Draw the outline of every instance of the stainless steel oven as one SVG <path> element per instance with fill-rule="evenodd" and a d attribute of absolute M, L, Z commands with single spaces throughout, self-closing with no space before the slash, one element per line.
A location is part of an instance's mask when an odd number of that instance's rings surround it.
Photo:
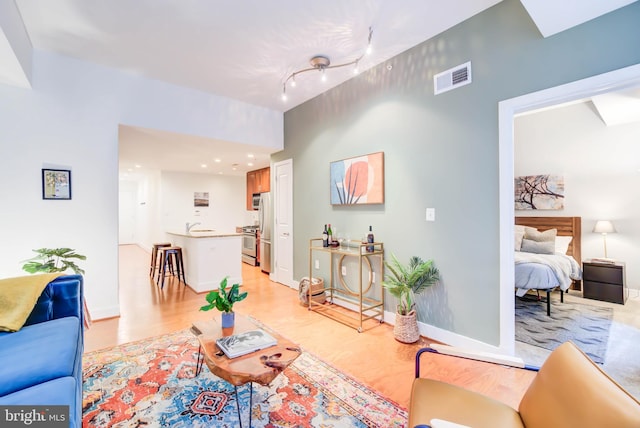
<path fill-rule="evenodd" d="M 257 226 L 244 226 L 242 234 L 242 261 L 253 266 L 257 266 Z"/>

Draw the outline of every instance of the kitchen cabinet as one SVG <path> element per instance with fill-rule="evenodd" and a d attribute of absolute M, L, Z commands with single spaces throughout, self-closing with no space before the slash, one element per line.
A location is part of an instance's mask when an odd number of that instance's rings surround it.
<path fill-rule="evenodd" d="M 169 231 L 170 240 L 173 244 L 181 247 L 185 263 L 184 272 L 187 284 L 197 293 L 201 293 L 218 288 L 220 283 L 225 277 L 229 277 L 229 284 L 242 283 L 242 233 L 209 231 L 205 232 L 186 232 Z"/>
<path fill-rule="evenodd" d="M 261 193 L 270 192 L 270 167 L 266 167 L 261 169 L 247 172 L 246 179 L 246 210 L 252 210 L 252 195 L 256 193 Z"/>

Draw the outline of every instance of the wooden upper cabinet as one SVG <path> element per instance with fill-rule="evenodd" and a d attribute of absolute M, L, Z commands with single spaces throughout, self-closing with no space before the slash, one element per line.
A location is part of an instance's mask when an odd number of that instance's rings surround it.
<path fill-rule="evenodd" d="M 247 182 L 246 189 L 247 189 L 246 200 L 246 210 L 252 210 L 252 194 L 259 193 L 270 192 L 270 166 L 262 169 L 247 172 L 246 178 Z"/>
<path fill-rule="evenodd" d="M 252 203 L 252 196 L 255 191 L 256 187 L 256 176 L 255 171 L 251 171 L 246 174 L 246 210 L 253 210 Z"/>
<path fill-rule="evenodd" d="M 258 179 L 257 178 L 258 187 L 258 191 L 255 193 L 261 193 L 270 192 L 270 168 L 268 167 L 257 171 Z"/>

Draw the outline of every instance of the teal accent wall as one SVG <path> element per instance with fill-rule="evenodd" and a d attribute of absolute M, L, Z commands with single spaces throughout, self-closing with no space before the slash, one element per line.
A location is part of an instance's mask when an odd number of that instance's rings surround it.
<path fill-rule="evenodd" d="M 419 297 L 418 320 L 437 327 L 493 345 L 499 343 L 498 103 L 503 100 L 640 63 L 640 1 L 546 39 L 542 37 L 519 0 L 505 0 L 499 4 L 341 85 L 285 113 L 284 122 L 284 150 L 273 156 L 272 162 L 293 158 L 294 185 L 294 280 L 308 275 L 308 239 L 320 236 L 324 224 L 329 223 L 354 237 L 360 237 L 371 224 L 377 240 L 384 242 L 386 252 L 406 261 L 413 255 L 434 260 L 441 272 L 442 282 Z M 329 199 L 329 165 L 331 161 L 378 151 L 385 153 L 385 203 L 381 205 L 331 206 Z M 433 75 L 471 60 L 473 83 L 437 96 L 433 95 Z M 425 210 L 428 206 L 436 209 L 436 222 L 425 222 Z M 385 308 L 394 312 L 395 302 L 388 297 Z"/>

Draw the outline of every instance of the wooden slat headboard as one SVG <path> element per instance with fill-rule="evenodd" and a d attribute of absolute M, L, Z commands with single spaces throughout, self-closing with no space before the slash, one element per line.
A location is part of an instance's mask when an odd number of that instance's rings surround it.
<path fill-rule="evenodd" d="M 568 248 L 567 254 L 572 256 L 580 264 L 582 263 L 581 252 L 581 217 L 515 217 L 515 224 L 520 225 L 534 227 L 541 231 L 556 228 L 558 236 L 572 236 L 572 240 Z"/>

